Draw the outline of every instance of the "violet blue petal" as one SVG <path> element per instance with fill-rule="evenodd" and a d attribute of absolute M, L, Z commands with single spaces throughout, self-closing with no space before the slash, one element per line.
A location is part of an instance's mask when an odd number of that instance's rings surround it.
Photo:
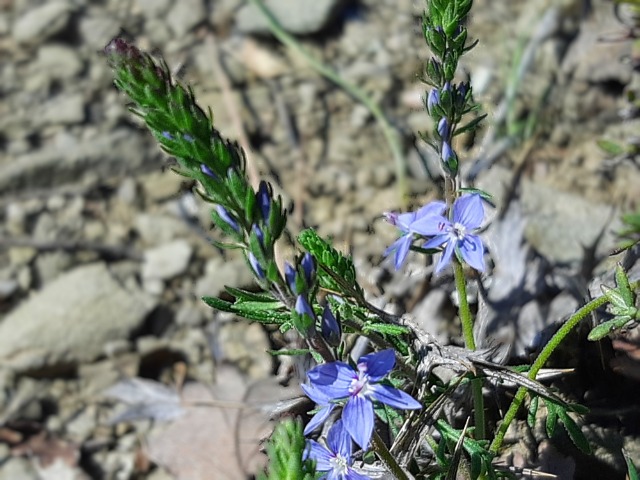
<path fill-rule="evenodd" d="M 446 203 L 442 201 L 432 201 L 419 209 L 416 213 L 415 221 L 424 217 L 438 215 L 442 215 L 446 208 Z"/>
<path fill-rule="evenodd" d="M 455 249 L 456 242 L 454 240 L 450 240 L 446 245 L 443 253 L 438 264 L 435 269 L 435 274 L 439 274 L 450 261 L 452 256 Z"/>
<path fill-rule="evenodd" d="M 484 259 L 484 248 L 481 239 L 476 235 L 466 235 L 460 245 L 460 252 L 463 259 L 466 263 L 478 271 L 483 272 L 485 268 Z"/>
<path fill-rule="evenodd" d="M 351 461 L 352 447 L 352 440 L 348 433 L 345 429 L 342 420 L 338 420 L 333 425 L 329 431 L 327 437 L 327 445 L 331 451 L 350 461 Z"/>
<path fill-rule="evenodd" d="M 443 235 L 438 235 L 434 237 L 428 241 L 423 245 L 423 248 L 428 249 L 436 248 L 439 247 L 446 242 L 450 240 L 450 236 L 447 234 L 441 234 Z"/>
<path fill-rule="evenodd" d="M 373 404 L 369 400 L 362 396 L 356 396 L 349 399 L 345 406 L 342 414 L 342 418 L 345 428 L 349 433 L 353 439 L 362 449 L 367 450 L 372 435 L 374 424 L 374 417 Z"/>
<path fill-rule="evenodd" d="M 307 373 L 308 378 L 313 387 L 319 389 L 328 397 L 332 399 L 338 399 L 348 397 L 350 393 L 349 389 L 354 379 L 357 379 L 357 373 L 347 364 L 343 362 L 333 362 L 320 365 L 314 368 Z"/>
<path fill-rule="evenodd" d="M 434 215 L 430 216 L 426 216 L 418 220 L 412 224 L 412 231 L 421 235 L 427 236 L 440 235 L 447 231 L 447 228 L 451 228 L 451 222 L 445 217 L 441 215 Z"/>
<path fill-rule="evenodd" d="M 316 470 L 321 472 L 325 471 L 329 471 L 333 469 L 331 461 L 335 456 L 330 451 L 319 443 L 313 440 L 308 440 L 308 458 L 313 459 L 316 463 Z"/>
<path fill-rule="evenodd" d="M 453 209 L 453 222 L 461 224 L 465 226 L 467 230 L 472 230 L 480 227 L 484 219 L 484 211 L 480 195 L 476 194 L 467 194 L 460 197 L 454 202 Z"/>
<path fill-rule="evenodd" d="M 358 361 L 358 370 L 362 371 L 368 374 L 369 380 L 375 382 L 380 380 L 392 370 L 395 364 L 395 353 L 393 349 L 387 349 L 361 357 Z"/>
<path fill-rule="evenodd" d="M 375 400 L 395 408 L 409 410 L 422 408 L 421 404 L 406 393 L 398 389 L 382 384 L 376 384 L 374 385 L 369 385 L 369 392 L 371 392 L 371 397 Z"/>
<path fill-rule="evenodd" d="M 309 421 L 304 430 L 304 435 L 308 435 L 322 425 L 323 425 L 332 412 L 335 406 L 334 404 L 331 404 L 321 408 Z"/>

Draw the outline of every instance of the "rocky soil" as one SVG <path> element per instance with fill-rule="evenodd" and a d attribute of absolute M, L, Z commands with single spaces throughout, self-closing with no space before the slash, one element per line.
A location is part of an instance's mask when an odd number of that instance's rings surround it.
<path fill-rule="evenodd" d="M 251 287 L 251 277 L 239 256 L 213 248 L 208 208 L 196 199 L 191 185 L 169 171 L 169 163 L 115 89 L 101 49 L 114 36 L 127 35 L 141 48 L 162 52 L 176 77 L 192 86 L 201 105 L 213 109 L 217 128 L 231 138 L 246 138 L 253 166 L 294 204 L 293 230 L 311 225 L 354 256 L 362 282 L 375 302 L 397 311 L 409 311 L 442 342 L 458 342 L 452 282 L 446 274 L 435 279 L 417 256 L 399 273 L 380 255 L 396 233 L 380 219 L 382 212 L 402 208 L 389 147 L 368 110 L 310 68 L 305 60 L 275 41 L 261 15 L 243 0 L 4 0 L 0 2 L 0 410 L 0 479 L 245 479 L 261 467 L 258 441 L 269 432 L 268 415 L 278 401 L 299 396 L 296 378 L 286 388 L 281 385 L 294 367 L 265 353 L 292 340 L 206 307 L 199 297 L 224 294 L 224 286 Z M 496 361 L 522 363 L 540 340 L 605 283 L 609 284 L 620 214 L 640 207 L 639 160 L 631 154 L 612 156 L 597 146 L 601 139 L 632 147 L 638 143 L 638 52 L 606 0 L 475 1 L 469 32 L 481 43 L 460 65 L 472 77 L 476 98 L 489 117 L 477 135 L 459 141 L 465 178 L 496 196 L 487 237 L 494 271 L 482 281 L 488 293 L 478 334 L 486 345 L 499 345 Z M 428 54 L 420 35 L 421 2 L 412 0 L 273 0 L 267 3 L 305 48 L 376 99 L 403 137 L 414 207 L 439 195 L 437 162 L 415 133 L 432 129 L 420 103 L 426 87 L 417 80 Z M 633 330 L 615 341 L 603 341 L 601 350 L 577 337 L 556 364 L 577 369 L 558 385 L 568 397 L 591 406 L 594 413 L 584 418 L 584 429 L 597 448 L 597 459 L 582 458 L 565 438 L 550 442 L 516 424 L 505 460 L 521 468 L 538 468 L 562 478 L 623 478 L 622 446 L 640 462 L 638 394 L 640 347 Z"/>

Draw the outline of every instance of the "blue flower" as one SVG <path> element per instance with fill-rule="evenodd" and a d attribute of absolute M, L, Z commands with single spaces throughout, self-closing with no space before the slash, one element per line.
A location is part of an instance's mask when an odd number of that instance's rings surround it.
<path fill-rule="evenodd" d="M 316 415 L 328 416 L 327 409 L 331 408 L 331 404 L 337 401 L 345 400 L 342 416 L 344 427 L 349 434 L 360 447 L 366 450 L 369 444 L 374 429 L 374 418 L 373 401 L 379 402 L 400 409 L 416 409 L 421 408 L 421 404 L 407 394 L 393 387 L 379 383 L 391 370 L 395 364 L 395 353 L 393 349 L 388 349 L 361 357 L 355 369 L 343 362 L 332 362 L 320 365 L 307 372 L 313 395 L 321 398 L 321 411 Z M 314 425 L 321 423 L 314 418 Z"/>
<path fill-rule="evenodd" d="M 370 480 L 368 476 L 363 475 L 355 471 L 351 466 L 353 462 L 352 455 L 352 442 L 342 423 L 339 419 L 331 428 L 327 436 L 326 446 L 312 440 L 308 440 L 308 449 L 306 453 L 307 457 L 316 462 L 316 472 L 326 472 L 319 480 Z"/>
<path fill-rule="evenodd" d="M 472 233 L 481 226 L 484 218 L 484 211 L 480 194 L 465 194 L 458 198 L 453 205 L 452 221 L 443 216 L 431 216 L 420 219 L 412 224 L 414 231 L 422 235 L 434 237 L 424 244 L 423 248 L 436 248 L 444 245 L 444 251 L 435 271 L 437 275 L 450 261 L 454 251 L 458 251 L 465 262 L 478 271 L 484 271 L 484 248 L 480 237 Z"/>
<path fill-rule="evenodd" d="M 401 237 L 388 247 L 383 254 L 386 257 L 395 251 L 394 263 L 396 270 L 400 268 L 407 256 L 413 241 L 413 236 L 414 232 L 411 226 L 418 220 L 427 217 L 437 216 L 439 218 L 445 210 L 446 206 L 445 202 L 436 201 L 428 204 L 416 211 L 403 214 L 392 212 L 385 214 L 387 221 L 398 228 L 402 233 Z"/>
<path fill-rule="evenodd" d="M 427 109 L 430 115 L 434 115 L 434 109 L 440 102 L 440 96 L 439 91 L 436 87 L 429 92 L 429 93 L 427 97 Z"/>

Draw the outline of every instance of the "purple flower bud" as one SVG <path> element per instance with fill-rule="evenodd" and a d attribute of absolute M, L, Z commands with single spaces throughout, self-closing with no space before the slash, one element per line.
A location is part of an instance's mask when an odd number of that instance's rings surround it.
<path fill-rule="evenodd" d="M 256 276 L 261 280 L 265 279 L 265 274 L 263 269 L 262 267 L 255 256 L 252 252 L 249 252 L 248 255 L 249 262 Z"/>
<path fill-rule="evenodd" d="M 334 346 L 334 347 L 339 345 L 341 338 L 341 327 L 327 303 L 324 308 L 321 320 L 321 327 L 322 335 L 329 345 Z"/>
<path fill-rule="evenodd" d="M 298 295 L 296 301 L 295 310 L 300 316 L 307 315 L 313 319 L 315 319 L 315 314 L 307 299 L 306 299 L 304 295 Z"/>
<path fill-rule="evenodd" d="M 451 158 L 455 155 L 455 153 L 448 142 L 444 141 L 442 145 L 441 157 L 444 163 L 448 163 Z"/>
<path fill-rule="evenodd" d="M 224 207 L 220 205 L 216 205 L 216 210 L 221 219 L 227 223 L 231 228 L 237 232 L 241 232 L 238 223 Z"/>
<path fill-rule="evenodd" d="M 172 134 L 167 131 L 163 131 L 161 135 L 168 140 L 174 140 L 174 138 Z"/>
<path fill-rule="evenodd" d="M 254 233 L 258 240 L 262 248 L 264 248 L 264 234 L 262 230 L 258 225 L 254 224 L 252 227 L 252 232 Z"/>
<path fill-rule="evenodd" d="M 446 117 L 442 117 L 439 122 L 437 128 L 438 133 L 443 140 L 448 141 L 450 132 L 449 129 L 449 124 Z"/>
<path fill-rule="evenodd" d="M 433 110 L 435 106 L 439 104 L 440 98 L 440 97 L 438 89 L 433 88 L 429 93 L 427 99 L 427 108 L 430 115 L 433 115 Z"/>
<path fill-rule="evenodd" d="M 297 294 L 296 279 L 296 271 L 294 267 L 289 262 L 285 262 L 284 269 L 285 279 L 290 289 L 293 294 Z"/>
<path fill-rule="evenodd" d="M 442 92 L 446 92 L 451 93 L 451 86 L 450 82 L 447 81 L 443 87 L 442 90 Z"/>
<path fill-rule="evenodd" d="M 307 287 L 310 287 L 312 284 L 314 279 L 316 267 L 315 266 L 315 261 L 312 255 L 308 252 L 304 254 L 301 263 L 303 270 Z"/>
<path fill-rule="evenodd" d="M 184 135 L 183 133 L 183 139 L 189 142 L 193 143 L 194 141 L 194 137 L 189 134 L 185 133 Z"/>
<path fill-rule="evenodd" d="M 264 221 L 268 222 L 270 214 L 271 204 L 271 199 L 267 182 L 261 181 L 258 190 L 256 197 Z"/>
<path fill-rule="evenodd" d="M 217 175 L 206 165 L 205 164 L 201 164 L 200 167 L 201 172 L 210 177 L 217 179 Z"/>

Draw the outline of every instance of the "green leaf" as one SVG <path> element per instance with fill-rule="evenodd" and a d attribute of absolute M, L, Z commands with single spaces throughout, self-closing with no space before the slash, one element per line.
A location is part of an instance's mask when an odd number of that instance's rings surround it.
<path fill-rule="evenodd" d="M 267 445 L 266 449 L 268 464 L 266 471 L 258 476 L 258 480 L 313 480 L 315 476 L 315 469 L 312 462 L 303 458 L 306 447 L 306 440 L 304 436 L 302 422 L 287 417 L 277 425 Z"/>
<path fill-rule="evenodd" d="M 244 318 L 266 324 L 276 324 L 281 325 L 290 322 L 290 312 L 277 312 L 272 310 L 259 308 L 251 308 L 255 304 L 260 306 L 263 302 L 249 302 L 248 308 L 241 303 L 236 304 L 225 301 L 215 297 L 203 297 L 202 300 L 208 305 L 218 310 L 232 313 Z"/>
<path fill-rule="evenodd" d="M 615 279 L 616 277 L 616 284 L 626 306 L 633 307 L 635 300 L 630 285 L 628 277 L 622 266 L 618 263 L 616 266 Z"/>
<path fill-rule="evenodd" d="M 558 420 L 558 413 L 559 409 L 557 405 L 551 402 L 544 399 L 544 402 L 547 408 L 546 431 L 548 437 L 551 438 L 554 436 Z"/>
<path fill-rule="evenodd" d="M 487 114 L 483 114 L 478 117 L 475 118 L 463 126 L 456 129 L 454 135 L 455 136 L 459 135 L 466 132 L 475 130 L 479 125 L 486 116 L 487 118 Z"/>
<path fill-rule="evenodd" d="M 587 337 L 589 341 L 596 341 L 601 339 L 608 335 L 615 330 L 621 329 L 628 323 L 633 320 L 632 318 L 627 316 L 621 317 L 616 317 L 612 320 L 606 321 L 598 325 L 591 330 Z"/>
<path fill-rule="evenodd" d="M 311 353 L 311 349 L 287 349 L 283 350 L 267 350 L 267 352 L 273 356 L 301 356 L 306 355 Z"/>
<path fill-rule="evenodd" d="M 539 396 L 533 396 L 530 404 L 527 416 L 527 422 L 528 426 L 532 429 L 535 427 L 536 417 L 537 412 L 539 404 Z"/>
<path fill-rule="evenodd" d="M 389 324 L 385 323 L 366 323 L 362 329 L 365 334 L 372 332 L 393 336 L 401 336 L 409 333 L 410 331 L 407 327 L 396 325 Z"/>
<path fill-rule="evenodd" d="M 626 465 L 627 463 L 628 476 L 629 480 L 640 480 L 640 476 L 633 462 L 628 453 L 624 450 L 622 452 L 625 459 Z"/>
<path fill-rule="evenodd" d="M 557 412 L 563 425 L 569 436 L 573 442 L 583 453 L 587 454 L 591 454 L 591 448 L 586 438 L 579 427 L 566 411 L 561 409 Z"/>
<path fill-rule="evenodd" d="M 236 299 L 236 301 L 268 302 L 274 302 L 274 298 L 269 294 L 262 292 L 252 292 L 232 287 L 225 286 L 225 290 Z"/>
<path fill-rule="evenodd" d="M 598 140 L 597 145 L 604 151 L 612 155 L 620 155 L 624 153 L 624 148 L 618 144 L 612 141 L 606 140 Z"/>

